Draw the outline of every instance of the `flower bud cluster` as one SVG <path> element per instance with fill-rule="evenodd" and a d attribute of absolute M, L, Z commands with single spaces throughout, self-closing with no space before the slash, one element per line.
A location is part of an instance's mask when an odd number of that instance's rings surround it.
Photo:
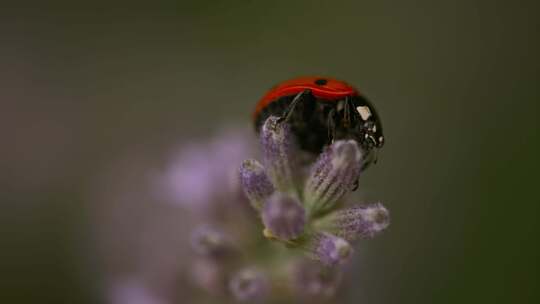
<path fill-rule="evenodd" d="M 302 170 L 298 167 L 295 157 L 294 137 L 287 123 L 277 117 L 270 116 L 263 125 L 261 131 L 261 141 L 263 152 L 263 164 L 251 159 L 244 161 L 240 168 L 240 177 L 244 192 L 260 215 L 264 228 L 264 236 L 285 243 L 288 247 L 301 249 L 324 265 L 329 266 L 343 265 L 349 260 L 353 252 L 352 242 L 362 238 L 370 238 L 382 231 L 389 225 L 389 212 L 382 204 L 344 206 L 344 200 L 357 186 L 362 166 L 362 151 L 355 140 L 339 140 L 324 149 L 312 166 L 308 176 L 302 176 Z"/>

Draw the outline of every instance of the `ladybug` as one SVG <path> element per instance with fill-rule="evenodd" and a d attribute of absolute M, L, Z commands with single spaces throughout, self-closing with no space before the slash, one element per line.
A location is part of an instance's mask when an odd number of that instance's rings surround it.
<path fill-rule="evenodd" d="M 356 141 L 364 152 L 363 169 L 376 161 L 376 153 L 384 144 L 383 130 L 380 119 L 372 104 L 353 87 L 346 82 L 332 78 L 307 76 L 285 81 L 275 86 L 263 96 L 256 106 L 253 116 L 256 131 L 260 132 L 261 126 L 269 116 L 278 116 L 289 124 L 301 149 L 309 152 L 320 153 L 324 147 L 339 139 L 351 139 Z"/>

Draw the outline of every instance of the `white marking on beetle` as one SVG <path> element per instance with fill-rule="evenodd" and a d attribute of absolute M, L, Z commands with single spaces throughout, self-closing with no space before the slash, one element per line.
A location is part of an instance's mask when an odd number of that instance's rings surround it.
<path fill-rule="evenodd" d="M 362 120 L 366 121 L 370 116 L 371 118 L 371 112 L 369 108 L 370 107 L 364 106 L 359 106 L 356 108 L 360 115 L 362 119 Z"/>

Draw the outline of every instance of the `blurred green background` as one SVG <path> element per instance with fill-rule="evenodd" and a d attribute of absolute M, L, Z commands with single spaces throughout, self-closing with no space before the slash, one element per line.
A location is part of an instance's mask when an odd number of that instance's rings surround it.
<path fill-rule="evenodd" d="M 227 121 L 249 126 L 250 113 L 259 97 L 272 85 L 287 78 L 307 74 L 331 75 L 356 85 L 375 104 L 383 120 L 386 142 L 378 164 L 361 179 L 362 193 L 367 200 L 381 200 L 390 208 L 393 222 L 388 232 L 369 243 L 356 267 L 355 280 L 347 295 L 350 303 L 539 303 L 538 222 L 539 209 L 538 146 L 540 86 L 538 1 L 320 1 L 201 1 L 122 6 L 62 3 L 57 6 L 38 4 L 26 8 L 3 5 L 0 11 L 0 237 L 0 295 L 2 303 L 100 303 L 96 287 L 102 278 L 92 251 L 92 201 L 87 199 L 90 186 L 110 163 L 141 150 L 158 152 L 189 138 L 210 133 Z"/>

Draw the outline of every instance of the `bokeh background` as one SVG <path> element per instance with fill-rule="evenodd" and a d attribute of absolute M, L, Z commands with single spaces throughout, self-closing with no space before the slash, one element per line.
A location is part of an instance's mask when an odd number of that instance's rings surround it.
<path fill-rule="evenodd" d="M 94 244 L 96 195 L 92 195 L 105 174 L 127 159 L 155 164 L 174 145 L 213 133 L 226 123 L 250 127 L 250 113 L 259 97 L 276 82 L 303 74 L 329 75 L 352 82 L 373 101 L 382 117 L 387 141 L 377 165 L 366 172 L 361 182 L 364 197 L 383 201 L 391 209 L 393 222 L 387 232 L 369 243 L 356 267 L 353 287 L 346 290 L 348 303 L 537 303 L 539 292 L 538 218 L 539 214 L 538 146 L 540 86 L 538 1 L 325 1 L 182 1 L 121 6 L 93 3 L 32 4 L 22 8 L 2 4 L 0 11 L 0 293 L 2 303 L 102 303 L 98 285 L 104 279 Z"/>

